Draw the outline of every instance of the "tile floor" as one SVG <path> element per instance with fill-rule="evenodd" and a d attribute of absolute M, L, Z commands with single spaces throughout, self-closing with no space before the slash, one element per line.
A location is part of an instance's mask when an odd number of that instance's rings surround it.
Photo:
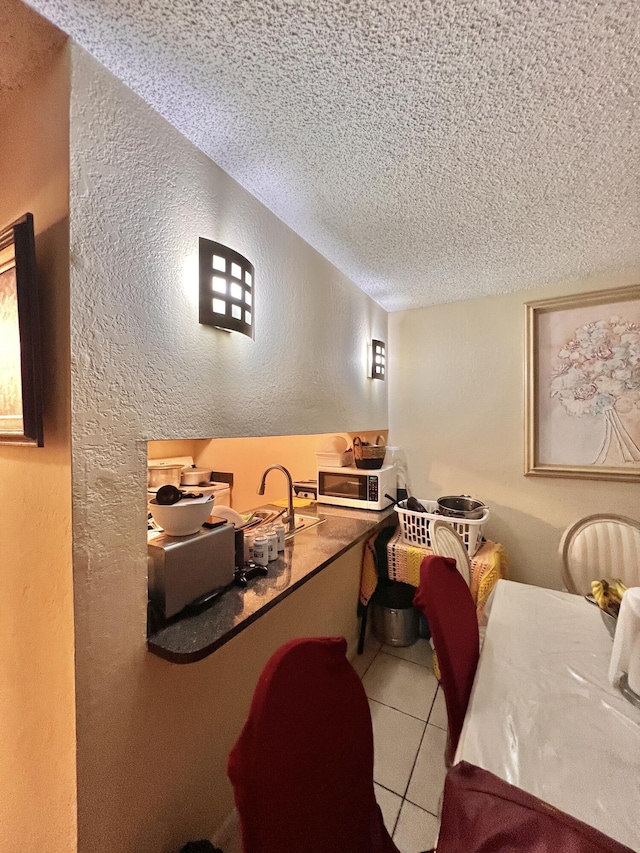
<path fill-rule="evenodd" d="M 374 733 L 374 775 L 376 796 L 387 828 L 400 853 L 420 853 L 435 846 L 439 825 L 438 815 L 445 775 L 444 755 L 447 724 L 443 694 L 433 673 L 431 649 L 427 640 L 421 639 L 411 647 L 397 648 L 383 645 L 371 635 L 366 642 L 363 655 L 355 657 L 352 662 L 362 681 L 369 699 Z M 215 841 L 227 853 L 242 853 L 236 816 Z"/>
<path fill-rule="evenodd" d="M 443 695 L 432 669 L 432 653 L 428 641 L 422 639 L 410 647 L 398 648 L 382 645 L 371 636 L 367 642 L 362 656 L 356 656 L 353 663 L 361 678 L 369 699 L 374 733 L 374 775 L 376 795 L 388 830 L 401 853 L 419 853 L 435 846 L 439 825 L 438 815 L 445 775 L 444 753 L 447 735 L 447 721 Z"/>

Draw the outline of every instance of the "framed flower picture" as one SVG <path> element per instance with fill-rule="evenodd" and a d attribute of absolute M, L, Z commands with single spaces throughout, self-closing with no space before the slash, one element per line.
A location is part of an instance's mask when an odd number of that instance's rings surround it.
<path fill-rule="evenodd" d="M 525 427 L 526 431 L 525 474 L 532 475 L 629 481 L 640 480 L 640 289 L 639 285 L 528 303 L 525 307 L 526 319 Z"/>

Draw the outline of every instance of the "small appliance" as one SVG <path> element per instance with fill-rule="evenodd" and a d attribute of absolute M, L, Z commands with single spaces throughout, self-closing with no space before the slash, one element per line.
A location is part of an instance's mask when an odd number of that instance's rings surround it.
<path fill-rule="evenodd" d="M 317 500 L 317 480 L 301 480 L 293 482 L 294 491 L 296 496 L 304 499 Z"/>
<path fill-rule="evenodd" d="M 378 511 L 382 510 L 391 505 L 396 493 L 396 469 L 394 465 L 388 465 L 375 470 L 364 470 L 353 467 L 338 467 L 320 466 L 318 470 L 317 499 L 319 503 Z"/>
<path fill-rule="evenodd" d="M 235 559 L 235 529 L 232 524 L 223 523 L 211 529 L 203 528 L 194 534 L 177 538 L 163 534 L 151 534 L 148 539 L 148 564 L 149 598 L 156 617 L 168 619 L 195 602 L 232 582 L 234 577 Z"/>

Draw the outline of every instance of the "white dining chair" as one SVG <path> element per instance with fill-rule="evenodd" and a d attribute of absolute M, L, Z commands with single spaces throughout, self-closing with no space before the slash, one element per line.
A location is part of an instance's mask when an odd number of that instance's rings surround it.
<path fill-rule="evenodd" d="M 627 586 L 640 586 L 640 522 L 624 516 L 608 514 L 596 514 L 581 519 L 568 527 L 563 534 L 559 548 L 562 559 L 562 579 L 567 591 L 585 596 L 591 592 L 591 581 L 618 577 Z"/>
<path fill-rule="evenodd" d="M 431 542 L 431 549 L 434 555 L 454 558 L 457 568 L 469 587 L 471 576 L 471 563 L 467 549 L 462 538 L 450 524 L 441 520 L 431 522 L 430 538 Z"/>

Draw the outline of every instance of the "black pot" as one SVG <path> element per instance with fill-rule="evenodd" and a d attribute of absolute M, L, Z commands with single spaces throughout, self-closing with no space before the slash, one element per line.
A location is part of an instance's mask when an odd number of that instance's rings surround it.
<path fill-rule="evenodd" d="M 474 499 L 469 496 L 446 496 L 438 499 L 437 503 L 440 514 L 450 517 L 473 520 L 481 519 L 486 508 L 485 504 L 478 500 Z"/>

